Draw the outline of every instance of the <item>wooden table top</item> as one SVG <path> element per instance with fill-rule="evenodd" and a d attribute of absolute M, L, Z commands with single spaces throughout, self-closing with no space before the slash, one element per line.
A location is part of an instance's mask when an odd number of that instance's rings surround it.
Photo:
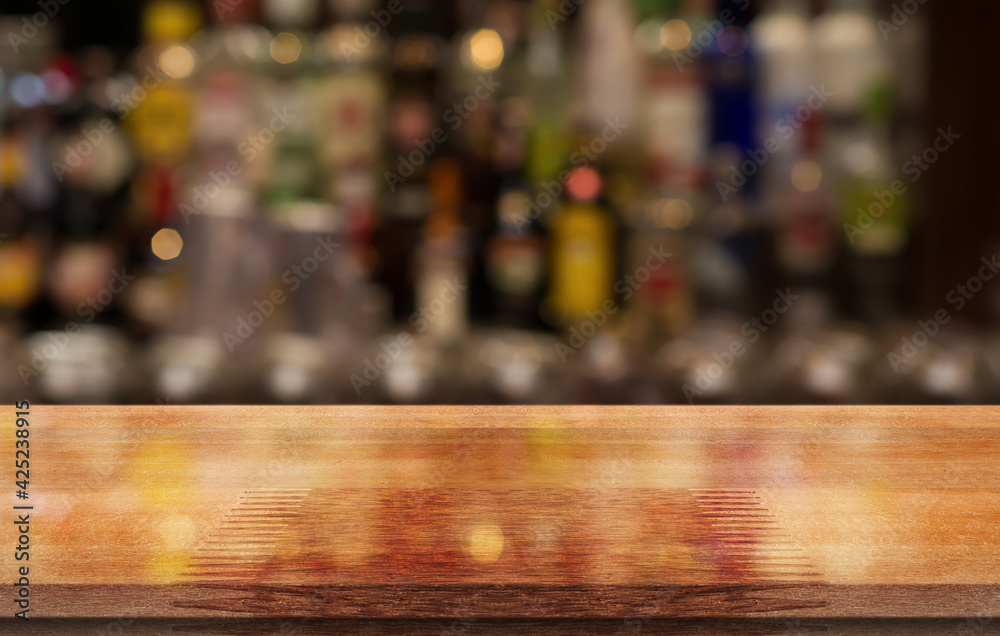
<path fill-rule="evenodd" d="M 143 617 L 309 616 L 336 617 L 831 617 L 1000 615 L 1000 407 L 501 407 L 31 406 L 30 411 L 30 498 L 14 498 L 15 409 L 1 408 L 11 506 L 0 522 L 0 543 L 14 547 L 19 539 L 14 505 L 30 505 L 30 617 L 138 616 Z M 4 569 L 12 578 L 18 565 L 10 554 Z"/>

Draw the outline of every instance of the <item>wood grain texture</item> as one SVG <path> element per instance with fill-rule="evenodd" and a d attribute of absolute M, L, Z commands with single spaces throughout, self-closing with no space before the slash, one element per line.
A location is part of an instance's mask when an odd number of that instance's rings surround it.
<path fill-rule="evenodd" d="M 279 618 L 254 618 L 92 619 L 35 619 L 27 625 L 0 621 L 0 633 L 45 636 L 92 636 L 96 635 L 139 636 L 264 634 L 278 636 L 302 636 L 340 634 L 355 636 L 480 636 L 486 634 L 508 636 L 636 636 L 640 634 L 666 634 L 677 636 L 732 634 L 738 636 L 994 636 L 1000 634 L 1000 619 L 974 617 L 935 619 L 747 618 L 730 618 L 524 619 L 468 618 L 393 619 Z"/>
<path fill-rule="evenodd" d="M 1000 615 L 1000 408 L 978 407 L 56 407 L 31 407 L 31 617 L 292 617 L 301 618 L 670 617 L 928 617 Z M 13 460 L 14 410 L 5 406 L 3 440 Z M 3 546 L 17 542 L 13 510 L 0 524 Z"/>

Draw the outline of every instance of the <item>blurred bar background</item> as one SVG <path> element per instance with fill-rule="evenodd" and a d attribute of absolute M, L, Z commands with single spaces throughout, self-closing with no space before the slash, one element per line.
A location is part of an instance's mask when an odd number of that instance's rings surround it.
<path fill-rule="evenodd" d="M 998 136 L 992 33 L 1000 8 L 916 0 L 460 0 L 241 0 L 122 2 L 4 2 L 0 37 L 0 397 L 71 403 L 995 403 L 1000 397 L 1000 227 L 993 194 Z"/>

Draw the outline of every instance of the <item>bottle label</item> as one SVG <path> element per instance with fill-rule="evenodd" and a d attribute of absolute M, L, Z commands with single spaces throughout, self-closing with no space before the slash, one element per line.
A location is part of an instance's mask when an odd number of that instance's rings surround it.
<path fill-rule="evenodd" d="M 191 90 L 185 85 L 178 83 L 164 83 L 148 92 L 146 98 L 137 104 L 128 118 L 131 122 L 135 144 L 142 158 L 147 161 L 163 160 L 178 161 L 188 153 L 192 142 L 193 96 Z"/>
<path fill-rule="evenodd" d="M 551 300 L 553 309 L 565 319 L 584 315 L 587 311 L 597 311 L 607 300 L 614 300 L 612 291 L 614 268 L 611 240 L 614 229 L 611 221 L 598 207 L 590 205 L 570 205 L 562 209 L 553 225 L 553 250 Z"/>
<path fill-rule="evenodd" d="M 544 260 L 540 242 L 529 239 L 523 240 L 500 238 L 493 243 L 487 255 L 487 274 L 492 285 L 505 294 L 520 296 L 531 294 L 537 290 L 541 282 Z"/>

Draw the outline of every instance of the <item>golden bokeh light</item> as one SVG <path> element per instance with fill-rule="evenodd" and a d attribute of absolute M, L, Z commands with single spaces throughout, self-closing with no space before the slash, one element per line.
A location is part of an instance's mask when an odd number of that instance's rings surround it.
<path fill-rule="evenodd" d="M 180 235 L 176 230 L 165 228 L 158 231 L 151 239 L 151 249 L 154 255 L 163 260 L 170 260 L 176 258 L 181 252 L 183 245 L 183 241 Z"/>
<path fill-rule="evenodd" d="M 475 561 L 482 563 L 492 563 L 497 561 L 502 553 L 505 541 L 503 532 L 499 527 L 493 524 L 482 524 L 473 528 L 469 534 L 468 546 L 469 552 Z"/>
<path fill-rule="evenodd" d="M 688 46 L 691 40 L 692 33 L 690 28 L 684 20 L 678 19 L 671 19 L 664 24 L 660 30 L 660 39 L 663 46 L 672 51 L 678 51 L 683 49 Z"/>
<path fill-rule="evenodd" d="M 165 74 L 174 79 L 182 79 L 187 77 L 193 72 L 195 65 L 195 60 L 193 55 L 187 47 L 179 44 L 173 44 L 164 48 L 160 53 L 158 61 L 160 67 Z"/>
<path fill-rule="evenodd" d="M 693 215 L 693 209 L 688 201 L 681 199 L 663 199 L 658 203 L 659 221 L 666 228 L 678 230 L 687 227 L 691 222 Z"/>
<path fill-rule="evenodd" d="M 492 29 L 480 29 L 471 35 L 467 44 L 468 59 L 475 68 L 482 71 L 494 70 L 500 65 L 504 57 L 504 46 L 500 35 Z"/>
<path fill-rule="evenodd" d="M 822 180 L 822 171 L 818 164 L 809 160 L 798 161 L 793 168 L 791 172 L 791 181 L 795 188 L 802 192 L 810 192 L 816 190 L 819 186 Z"/>
<path fill-rule="evenodd" d="M 288 32 L 283 32 L 275 36 L 270 43 L 270 53 L 273 59 L 281 64 L 289 64 L 298 60 L 302 52 L 302 43 L 296 35 Z"/>

